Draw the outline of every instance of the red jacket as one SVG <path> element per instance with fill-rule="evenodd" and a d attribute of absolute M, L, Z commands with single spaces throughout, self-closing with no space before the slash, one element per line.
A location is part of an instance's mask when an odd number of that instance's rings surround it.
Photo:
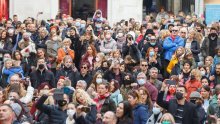
<path fill-rule="evenodd" d="M 196 91 L 197 91 L 197 89 L 202 87 L 202 85 L 200 81 L 196 80 L 188 80 L 187 82 L 186 80 L 185 86 L 187 90 L 187 97 L 186 97 L 188 101 L 189 99 L 189 95 L 190 97 L 191 92 Z"/>

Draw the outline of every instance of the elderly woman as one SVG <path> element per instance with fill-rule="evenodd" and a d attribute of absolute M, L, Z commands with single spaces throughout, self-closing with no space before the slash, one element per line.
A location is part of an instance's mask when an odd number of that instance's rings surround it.
<path fill-rule="evenodd" d="M 61 63 L 66 55 L 70 55 L 73 60 L 75 58 L 75 54 L 74 50 L 70 49 L 70 46 L 72 42 L 71 41 L 69 38 L 65 38 L 63 41 L 63 47 L 58 49 L 57 54 L 58 54 L 57 61 L 59 64 Z"/>
<path fill-rule="evenodd" d="M 23 35 L 23 36 L 22 40 L 18 43 L 19 48 L 21 51 L 22 56 L 25 57 L 29 57 L 30 53 L 36 53 L 35 43 L 31 40 L 30 35 L 31 37 L 31 34 L 27 32 L 26 31 Z"/>

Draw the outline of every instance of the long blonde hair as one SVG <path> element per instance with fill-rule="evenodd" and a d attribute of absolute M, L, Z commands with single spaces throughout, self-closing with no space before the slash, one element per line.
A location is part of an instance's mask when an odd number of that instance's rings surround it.
<path fill-rule="evenodd" d="M 86 101 L 86 104 L 89 105 L 95 105 L 96 104 L 93 100 L 92 98 L 91 100 L 91 98 L 87 92 L 81 89 L 76 89 L 78 90 L 74 90 L 76 91 L 74 92 L 72 100 L 75 105 L 78 104 L 80 104 L 78 101 L 76 97 L 77 93 L 81 94 Z"/>
<path fill-rule="evenodd" d="M 166 37 L 170 36 L 170 34 L 171 34 L 169 30 L 166 30 L 164 29 L 160 31 L 160 36 L 162 41 L 164 41 Z"/>
<path fill-rule="evenodd" d="M 171 124 L 175 124 L 175 121 L 173 116 L 169 113 L 165 113 L 161 118 L 160 123 L 163 123 L 161 122 L 165 119 L 166 115 L 169 119 L 170 122 L 171 120 Z"/>

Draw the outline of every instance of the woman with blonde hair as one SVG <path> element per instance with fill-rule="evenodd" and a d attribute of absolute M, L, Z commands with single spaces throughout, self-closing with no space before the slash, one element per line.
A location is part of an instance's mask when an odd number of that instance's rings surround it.
<path fill-rule="evenodd" d="M 169 35 L 170 37 L 170 33 L 171 34 L 169 30 L 166 30 L 164 29 L 160 31 L 160 41 L 159 39 L 160 44 L 163 44 L 163 42 Z"/>
<path fill-rule="evenodd" d="M 171 59 L 171 60 L 168 65 L 166 70 L 168 70 L 166 71 L 170 74 L 174 66 L 180 61 L 182 60 L 180 59 L 182 59 L 185 52 L 185 49 L 182 47 L 178 47 L 180 48 L 177 48 L 174 54 Z"/>
<path fill-rule="evenodd" d="M 58 64 L 60 64 L 63 60 L 66 55 L 70 55 L 73 61 L 74 57 L 75 59 L 75 54 L 74 50 L 70 49 L 70 47 L 72 43 L 71 39 L 67 38 L 65 38 L 62 43 L 62 46 L 64 47 L 59 48 L 57 52 L 57 57 L 58 55 L 57 60 Z"/>
<path fill-rule="evenodd" d="M 185 85 L 187 90 L 187 95 L 186 99 L 189 100 L 189 98 L 190 94 L 194 91 L 196 91 L 202 87 L 201 80 L 201 74 L 199 70 L 197 69 L 193 69 L 190 74 L 190 78 L 186 81 Z"/>
<path fill-rule="evenodd" d="M 76 114 L 74 114 L 74 118 L 76 123 L 86 123 L 84 124 L 91 123 L 95 123 L 96 121 L 96 115 L 97 113 L 96 104 L 91 98 L 87 92 L 81 89 L 77 89 L 74 93 L 72 98 L 73 102 L 76 106 Z"/>
<path fill-rule="evenodd" d="M 195 60 L 195 62 L 199 62 L 199 58 L 198 54 L 200 53 L 200 43 L 196 40 L 196 36 L 197 32 L 194 30 L 190 30 L 189 33 L 188 37 L 185 43 L 185 46 L 183 46 L 187 49 L 190 49 Z"/>
<path fill-rule="evenodd" d="M 102 62 L 105 60 L 105 56 L 104 53 L 100 52 L 96 54 L 94 65 L 94 69 L 96 72 L 101 69 Z"/>
<path fill-rule="evenodd" d="M 169 113 L 165 113 L 161 118 L 160 124 L 161 123 L 162 124 L 175 124 L 175 121 L 173 116 Z"/>

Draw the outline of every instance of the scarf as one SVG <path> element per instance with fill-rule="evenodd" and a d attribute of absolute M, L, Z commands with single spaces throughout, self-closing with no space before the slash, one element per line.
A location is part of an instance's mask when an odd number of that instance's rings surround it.
<path fill-rule="evenodd" d="M 174 41 L 176 37 L 172 35 L 171 36 L 172 41 Z"/>
<path fill-rule="evenodd" d="M 109 95 L 111 94 L 107 93 L 103 95 L 100 95 L 96 98 L 93 100 L 96 102 L 97 112 L 100 113 L 103 105 L 105 101 L 105 99 L 109 97 Z"/>

